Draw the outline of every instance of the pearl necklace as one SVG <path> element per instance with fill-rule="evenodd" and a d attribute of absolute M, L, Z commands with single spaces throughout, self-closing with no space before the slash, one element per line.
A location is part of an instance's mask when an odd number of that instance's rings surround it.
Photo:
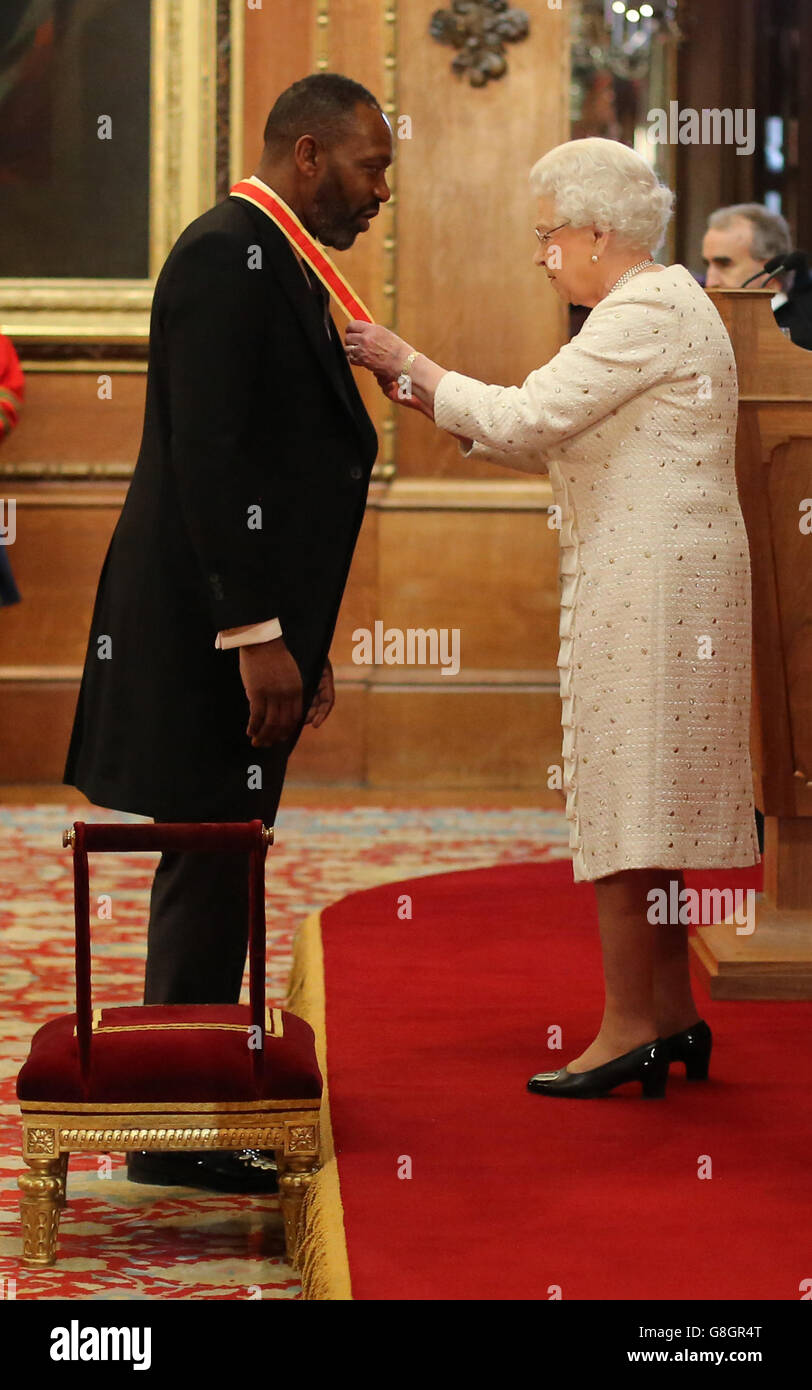
<path fill-rule="evenodd" d="M 611 293 L 616 289 L 624 285 L 635 275 L 650 265 L 655 263 L 652 257 L 627 270 L 614 284 L 607 293 Z"/>

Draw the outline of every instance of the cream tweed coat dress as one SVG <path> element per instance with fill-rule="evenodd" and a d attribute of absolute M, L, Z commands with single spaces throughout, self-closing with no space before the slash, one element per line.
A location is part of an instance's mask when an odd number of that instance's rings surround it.
<path fill-rule="evenodd" d="M 751 684 L 751 579 L 749 547 L 736 487 L 734 457 L 737 416 L 737 375 L 730 339 L 712 302 L 683 265 L 637 274 L 598 303 L 577 336 L 520 387 L 490 386 L 452 371 L 444 375 L 435 395 L 437 425 L 475 441 L 471 453 L 528 473 L 548 473 L 560 516 L 560 647 L 558 663 L 562 705 L 563 775 L 575 881 L 592 880 L 621 870 L 647 867 L 708 869 L 759 863 L 749 743 Z"/>

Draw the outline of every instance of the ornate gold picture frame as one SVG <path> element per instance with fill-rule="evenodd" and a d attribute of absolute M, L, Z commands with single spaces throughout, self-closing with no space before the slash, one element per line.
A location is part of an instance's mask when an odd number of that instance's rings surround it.
<path fill-rule="evenodd" d="M 150 68 L 149 278 L 143 279 L 0 279 L 0 326 L 24 352 L 38 344 L 42 350 L 98 345 L 144 345 L 148 338 L 150 309 L 156 275 L 177 236 L 187 224 L 217 200 L 217 78 L 218 48 L 225 21 L 232 67 L 241 62 L 243 14 L 241 5 L 225 5 L 217 0 L 152 0 Z M 230 162 L 233 167 L 241 156 L 234 142 L 240 136 L 240 119 L 231 128 Z M 238 115 L 236 103 L 231 102 L 232 114 Z"/>

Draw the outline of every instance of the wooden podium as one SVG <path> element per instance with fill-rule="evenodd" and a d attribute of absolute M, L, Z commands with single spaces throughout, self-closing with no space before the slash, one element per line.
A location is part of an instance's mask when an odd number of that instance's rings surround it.
<path fill-rule="evenodd" d="M 708 290 L 726 326 L 737 360 L 740 400 L 735 466 L 740 500 L 749 539 L 752 567 L 754 645 L 751 738 L 755 802 L 765 816 L 764 891 L 757 896 L 754 933 L 738 935 L 732 922 L 699 927 L 691 943 L 714 999 L 812 999 L 812 353 L 794 345 L 778 328 L 771 309 L 772 290 Z"/>

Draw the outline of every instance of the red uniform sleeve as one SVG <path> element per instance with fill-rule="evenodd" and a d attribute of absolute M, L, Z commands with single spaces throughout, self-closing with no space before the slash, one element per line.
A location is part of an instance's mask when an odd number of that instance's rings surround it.
<path fill-rule="evenodd" d="M 0 334 L 0 441 L 8 435 L 17 423 L 24 395 L 24 377 L 15 348 L 9 339 Z"/>

